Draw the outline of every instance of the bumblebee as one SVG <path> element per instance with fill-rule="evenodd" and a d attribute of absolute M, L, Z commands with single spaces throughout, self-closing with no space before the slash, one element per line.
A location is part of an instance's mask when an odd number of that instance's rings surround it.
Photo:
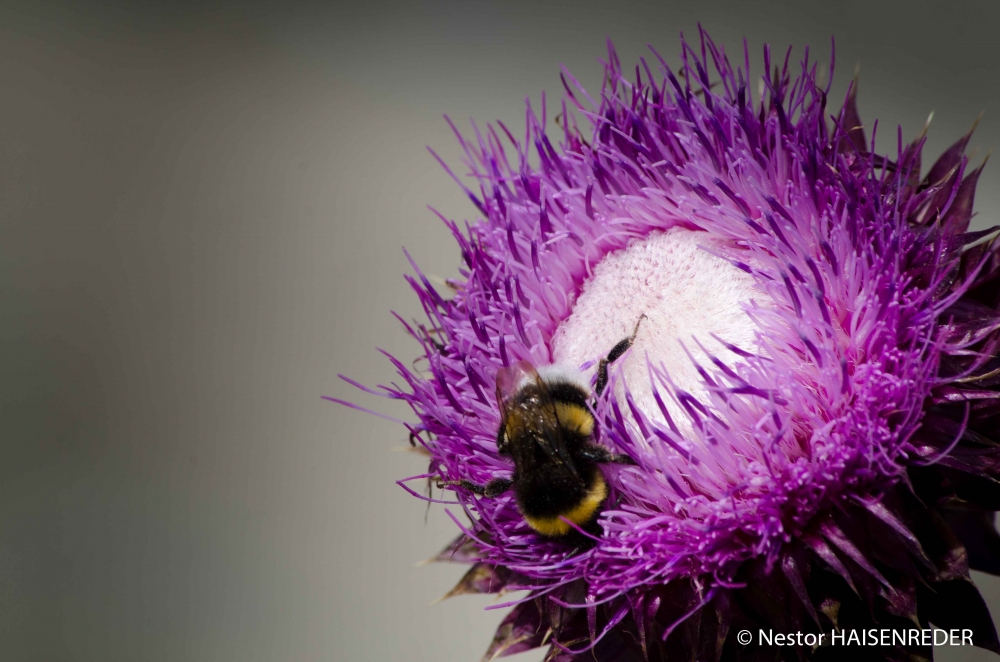
<path fill-rule="evenodd" d="M 565 536 L 574 530 L 572 524 L 591 531 L 608 493 L 607 484 L 598 466 L 603 463 L 636 464 L 628 455 L 616 454 L 592 442 L 596 422 L 588 403 L 591 388 L 579 371 L 556 365 L 534 366 L 525 360 L 497 372 L 497 400 L 502 416 L 497 435 L 497 453 L 513 460 L 514 470 L 511 478 L 495 478 L 482 486 L 467 480 L 449 481 L 446 485 L 457 485 L 487 498 L 493 498 L 513 488 L 519 510 L 530 527 L 542 535 L 552 537 Z M 636 325 L 632 335 L 618 343 L 600 363 L 595 387 L 596 396 L 600 396 L 607 385 L 607 367 L 630 348 L 644 315 Z"/>

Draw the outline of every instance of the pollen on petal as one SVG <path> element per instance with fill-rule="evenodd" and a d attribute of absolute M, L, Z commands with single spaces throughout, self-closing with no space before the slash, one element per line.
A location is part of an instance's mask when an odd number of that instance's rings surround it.
<path fill-rule="evenodd" d="M 719 340 L 749 352 L 758 346 L 757 328 L 744 309 L 752 299 L 761 305 L 769 296 L 757 288 L 751 275 L 709 251 L 720 247 L 722 241 L 705 232 L 676 228 L 634 241 L 622 250 L 609 254 L 595 266 L 593 276 L 586 281 L 569 317 L 561 324 L 554 338 L 554 358 L 559 362 L 577 366 L 597 361 L 631 332 L 642 315 L 647 316 L 640 325 L 630 353 L 613 366 L 622 371 L 624 382 L 618 381 L 615 394 L 619 402 L 624 402 L 625 383 L 636 405 L 648 416 L 662 420 L 649 378 L 647 362 L 666 371 L 676 388 L 698 397 L 708 396 L 695 362 L 716 370 L 705 350 L 734 369 L 742 359 Z M 679 404 L 670 399 L 665 405 L 683 432 L 690 431 L 691 423 Z"/>

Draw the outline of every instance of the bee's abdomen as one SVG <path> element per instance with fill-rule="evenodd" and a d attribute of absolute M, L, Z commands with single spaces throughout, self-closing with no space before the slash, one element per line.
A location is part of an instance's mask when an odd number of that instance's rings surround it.
<path fill-rule="evenodd" d="M 536 531 L 546 536 L 558 536 L 568 534 L 572 528 L 564 519 L 582 526 L 594 519 L 607 495 L 607 486 L 599 470 L 593 466 L 588 467 L 582 472 L 584 481 L 580 482 L 564 467 L 550 465 L 544 468 L 544 473 L 536 476 L 520 476 L 516 488 L 519 507 L 527 523 Z"/>

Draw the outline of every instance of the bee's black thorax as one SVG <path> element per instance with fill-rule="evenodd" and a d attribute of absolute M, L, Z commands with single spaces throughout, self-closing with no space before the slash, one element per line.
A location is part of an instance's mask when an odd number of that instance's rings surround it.
<path fill-rule="evenodd" d="M 555 382 L 547 384 L 549 395 L 554 402 L 560 402 L 566 404 L 579 406 L 586 411 L 588 407 L 588 394 L 577 385 L 566 382 Z"/>

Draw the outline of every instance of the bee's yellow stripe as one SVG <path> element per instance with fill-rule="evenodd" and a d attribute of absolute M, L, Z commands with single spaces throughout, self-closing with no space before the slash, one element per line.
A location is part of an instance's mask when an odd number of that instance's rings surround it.
<path fill-rule="evenodd" d="M 590 437 L 594 430 L 594 418 L 588 409 L 577 404 L 562 402 L 554 402 L 555 412 L 558 419 L 558 425 L 561 429 L 578 434 L 584 437 Z M 530 428 L 526 426 L 526 420 L 521 416 L 509 416 L 505 421 L 504 433 L 507 439 L 514 438 L 530 432 Z M 556 421 L 546 416 L 546 425 L 555 425 Z"/>
<path fill-rule="evenodd" d="M 526 522 L 538 533 L 548 536 L 559 536 L 567 534 L 572 528 L 566 520 L 581 525 L 589 521 L 606 498 L 608 493 L 607 486 L 600 472 L 595 470 L 595 477 L 584 499 L 575 507 L 559 516 L 543 518 L 525 517 Z"/>
<path fill-rule="evenodd" d="M 576 404 L 561 402 L 556 402 L 555 406 L 560 426 L 566 429 L 577 433 L 585 437 L 589 437 L 593 433 L 594 425 L 594 419 L 589 410 Z"/>

